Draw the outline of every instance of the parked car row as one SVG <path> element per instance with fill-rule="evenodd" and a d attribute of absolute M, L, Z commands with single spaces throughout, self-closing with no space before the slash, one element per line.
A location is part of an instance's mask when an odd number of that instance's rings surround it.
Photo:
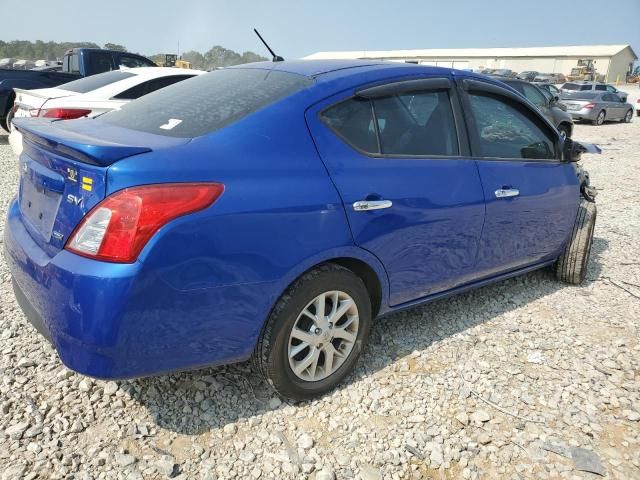
<path fill-rule="evenodd" d="M 12 70 L 0 68 L 0 126 L 8 131 L 7 117 L 14 107 L 15 94 L 14 89 L 36 89 L 54 87 L 80 78 L 118 69 L 122 66 L 130 68 L 141 67 L 156 67 L 155 63 L 143 56 L 119 51 L 87 48 L 69 49 L 65 54 L 61 66 L 43 66 L 33 70 Z"/>
<path fill-rule="evenodd" d="M 516 78 L 490 75 L 495 79 L 507 84 L 516 90 L 540 109 L 543 114 L 552 122 L 563 136 L 571 136 L 574 121 L 588 121 L 597 126 L 601 125 L 606 121 L 612 121 L 631 122 L 634 114 L 634 106 L 627 102 L 628 94 L 618 89 L 612 85 L 601 82 L 580 81 L 566 82 L 559 88 L 549 81 L 541 81 L 541 76 L 536 72 L 529 71 L 520 73 Z"/>
<path fill-rule="evenodd" d="M 558 279 L 575 285 L 585 278 L 597 213 L 587 175 L 576 165 L 582 152 L 598 150 L 561 136 L 555 111 L 543 112 L 547 97 L 530 84 L 442 68 L 382 62 L 308 60 L 265 62 L 214 71 L 166 86 L 101 115 L 64 120 L 68 110 L 103 108 L 89 104 L 89 84 L 116 77 L 116 81 L 92 90 L 105 92 L 100 101 L 108 101 L 143 84 L 133 70 L 105 73 L 43 92 L 19 92 L 14 126 L 21 139 L 19 195 L 9 204 L 3 247 L 18 303 L 34 326 L 53 343 L 62 361 L 74 371 L 100 378 L 128 378 L 253 359 L 256 368 L 282 396 L 304 400 L 327 392 L 349 375 L 366 343 L 373 318 L 540 268 L 552 266 Z M 162 79 L 187 73 L 176 69 Z"/>
<path fill-rule="evenodd" d="M 92 118 L 121 107 L 127 103 L 162 88 L 204 73 L 203 71 L 162 67 L 141 67 L 131 69 L 111 71 L 79 79 L 54 88 L 30 90 L 15 89 L 16 99 L 14 106 L 7 118 L 8 128 L 11 133 L 9 140 L 15 154 L 19 155 L 22 150 L 22 136 L 20 132 L 13 129 L 13 119 L 35 117 L 64 120 L 86 117 Z"/>

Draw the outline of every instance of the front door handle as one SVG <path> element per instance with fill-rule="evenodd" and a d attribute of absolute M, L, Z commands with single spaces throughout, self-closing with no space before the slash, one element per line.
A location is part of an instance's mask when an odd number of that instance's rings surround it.
<path fill-rule="evenodd" d="M 499 199 L 502 198 L 517 197 L 520 193 L 518 189 L 512 188 L 502 188 L 495 191 L 495 197 Z"/>
<path fill-rule="evenodd" d="M 392 207 L 392 201 L 388 200 L 381 200 L 371 201 L 366 200 L 362 201 L 358 201 L 352 204 L 355 211 L 366 211 L 384 209 Z"/>

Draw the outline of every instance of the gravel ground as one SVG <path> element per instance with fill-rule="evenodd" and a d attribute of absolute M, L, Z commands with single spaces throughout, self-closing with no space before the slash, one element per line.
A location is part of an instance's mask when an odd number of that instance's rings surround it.
<path fill-rule="evenodd" d="M 598 478 L 579 469 L 598 471 L 610 478 L 640 478 L 640 190 L 640 118 L 631 124 L 577 125 L 575 138 L 599 143 L 605 150 L 602 156 L 586 156 L 583 162 L 598 190 L 598 218 L 588 278 L 580 288 L 557 283 L 549 271 L 540 271 L 385 318 L 373 327 L 370 346 L 346 384 L 320 400 L 294 405 L 281 402 L 259 378 L 242 365 L 118 383 L 95 381 L 64 369 L 53 350 L 26 321 L 14 300 L 6 264 L 0 259 L 0 478 L 135 479 L 143 478 L 248 479 L 391 479 Z M 17 173 L 5 135 L 0 137 L 0 232 L 9 200 L 16 190 Z"/>

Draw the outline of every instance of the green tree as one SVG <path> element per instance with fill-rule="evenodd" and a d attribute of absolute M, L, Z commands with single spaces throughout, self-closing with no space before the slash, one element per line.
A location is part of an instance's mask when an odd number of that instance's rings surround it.
<path fill-rule="evenodd" d="M 104 46 L 104 48 L 110 50 L 114 50 L 124 52 L 128 51 L 127 50 L 125 46 L 113 43 L 106 43 Z"/>
<path fill-rule="evenodd" d="M 204 55 L 199 52 L 195 51 L 187 51 L 182 55 L 182 59 L 187 61 L 192 64 L 192 68 L 197 69 L 206 69 L 206 63 Z"/>

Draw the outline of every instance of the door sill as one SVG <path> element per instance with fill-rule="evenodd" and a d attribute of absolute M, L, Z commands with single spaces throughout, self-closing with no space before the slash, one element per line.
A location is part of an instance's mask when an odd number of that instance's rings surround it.
<path fill-rule="evenodd" d="M 546 262 L 539 263 L 515 270 L 489 277 L 476 281 L 458 286 L 451 289 L 433 294 L 414 300 L 389 307 L 389 310 L 380 315 L 379 318 L 410 308 L 444 298 L 488 285 L 546 267 L 555 263 L 556 259 L 545 261 Z"/>

